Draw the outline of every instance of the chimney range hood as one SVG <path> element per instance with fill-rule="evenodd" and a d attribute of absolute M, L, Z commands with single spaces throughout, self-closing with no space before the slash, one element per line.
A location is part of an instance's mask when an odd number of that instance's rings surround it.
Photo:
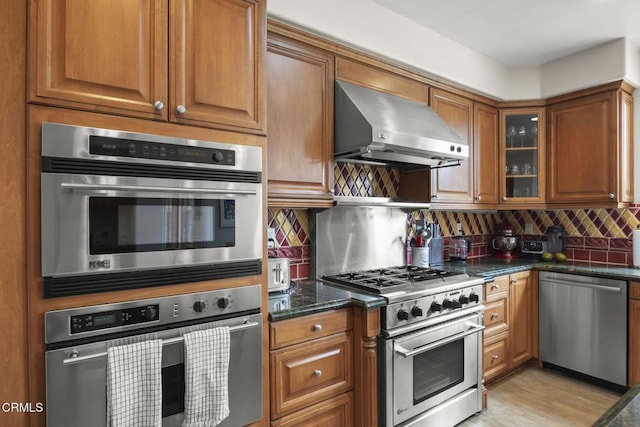
<path fill-rule="evenodd" d="M 362 160 L 394 165 L 402 167 L 421 166 L 440 167 L 458 164 L 462 160 L 468 159 L 469 147 L 461 139 L 428 105 L 342 81 L 335 81 L 335 135 L 334 158 L 346 160 Z"/>

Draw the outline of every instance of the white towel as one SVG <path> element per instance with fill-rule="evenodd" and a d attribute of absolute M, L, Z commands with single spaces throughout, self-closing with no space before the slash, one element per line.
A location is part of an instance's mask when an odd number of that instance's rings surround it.
<path fill-rule="evenodd" d="M 183 427 L 209 427 L 216 426 L 229 415 L 228 382 L 228 375 L 230 344 L 230 335 L 228 326 L 209 329 L 184 334 L 185 368 L 185 403 Z"/>
<path fill-rule="evenodd" d="M 150 340 L 141 342 L 107 348 L 107 427 L 160 427 L 162 422 L 162 387 L 161 374 L 162 340 Z"/>

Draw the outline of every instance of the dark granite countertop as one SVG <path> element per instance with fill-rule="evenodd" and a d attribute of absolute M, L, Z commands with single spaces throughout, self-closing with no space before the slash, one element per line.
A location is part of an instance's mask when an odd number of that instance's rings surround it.
<path fill-rule="evenodd" d="M 596 427 L 602 427 L 606 426 L 613 427 L 617 427 L 636 426 L 640 425 L 640 396 L 637 395 L 640 393 L 640 382 L 626 392 L 617 403 L 616 403 L 595 422 L 593 426 Z"/>
<path fill-rule="evenodd" d="M 303 280 L 293 282 L 289 290 L 279 293 L 270 294 L 269 321 L 278 321 L 309 314 L 351 306 L 357 306 L 366 309 L 378 308 L 385 305 L 386 301 L 379 296 L 363 294 L 339 288 L 317 280 Z M 271 304 L 286 299 L 286 304 Z"/>
<path fill-rule="evenodd" d="M 350 306 L 359 306 L 368 309 L 385 306 L 385 300 L 378 296 L 365 294 L 343 289 L 317 280 L 310 280 L 295 281 L 289 290 L 281 293 L 270 294 L 269 321 L 277 321 L 314 313 Z M 535 269 L 543 271 L 553 271 L 626 280 L 640 281 L 640 269 L 629 267 L 579 262 L 543 262 L 539 260 L 530 258 L 516 258 L 509 260 L 496 257 L 488 257 L 467 260 L 466 262 L 446 262 L 441 265 L 432 267 L 484 277 L 487 281 L 491 281 L 494 277 Z M 286 305 L 273 304 L 279 300 L 286 299 Z"/>
<path fill-rule="evenodd" d="M 553 271 L 566 273 L 626 280 L 640 281 L 640 269 L 631 267 L 583 262 L 543 262 L 539 260 L 528 258 L 517 258 L 509 260 L 496 257 L 487 257 L 467 260 L 466 263 L 454 262 L 445 262 L 440 268 L 447 270 L 462 272 L 472 275 L 487 277 L 493 277 L 520 272 L 532 269 L 537 269 L 541 271 Z"/>

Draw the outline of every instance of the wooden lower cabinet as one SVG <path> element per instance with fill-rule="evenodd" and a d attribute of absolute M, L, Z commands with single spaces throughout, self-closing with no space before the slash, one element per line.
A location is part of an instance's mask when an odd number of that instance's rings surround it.
<path fill-rule="evenodd" d="M 628 343 L 628 359 L 629 363 L 628 382 L 628 386 L 632 386 L 640 381 L 640 282 L 629 282 L 629 298 Z"/>
<path fill-rule="evenodd" d="M 354 426 L 354 377 L 353 322 L 351 309 L 341 309 L 270 323 L 270 405 L 272 425 L 277 426 L 303 425 L 308 426 Z"/>
<path fill-rule="evenodd" d="M 534 357 L 535 342 L 537 338 L 534 311 L 537 306 L 534 300 L 534 274 L 528 271 L 496 277 L 494 282 L 485 284 L 484 341 L 483 372 L 485 381 L 489 381 L 518 367 Z"/>
<path fill-rule="evenodd" d="M 350 427 L 354 425 L 354 419 L 353 415 L 354 409 L 354 403 L 353 392 L 348 392 L 326 400 L 298 411 L 290 415 L 281 418 L 271 423 L 271 427 L 298 427 L 302 426 L 309 427 L 318 427 L 323 426 L 327 427 L 338 426 L 345 426 Z"/>

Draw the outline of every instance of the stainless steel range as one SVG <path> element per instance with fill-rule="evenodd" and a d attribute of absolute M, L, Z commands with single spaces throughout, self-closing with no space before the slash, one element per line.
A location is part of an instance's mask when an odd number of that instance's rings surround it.
<path fill-rule="evenodd" d="M 446 271 L 410 266 L 387 268 L 341 273 L 323 276 L 324 281 L 383 296 L 389 302 L 382 310 L 382 335 L 379 341 L 380 424 L 387 426 L 455 425 L 482 409 L 482 323 L 482 293 L 483 279 Z"/>
<path fill-rule="evenodd" d="M 337 207 L 317 213 L 312 219 L 314 275 L 332 284 L 385 298 L 387 303 L 381 310 L 381 323 L 382 333 L 378 341 L 379 426 L 454 426 L 482 409 L 482 315 L 482 290 L 484 279 L 459 273 L 405 265 L 403 254 L 407 221 L 406 214 L 396 209 L 384 208 L 356 208 Z"/>

